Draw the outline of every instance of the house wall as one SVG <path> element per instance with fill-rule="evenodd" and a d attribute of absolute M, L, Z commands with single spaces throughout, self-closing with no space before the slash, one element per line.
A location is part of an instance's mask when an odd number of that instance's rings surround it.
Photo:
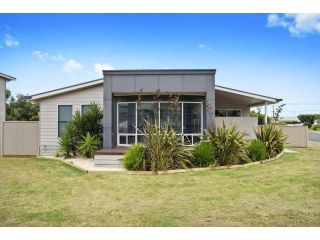
<path fill-rule="evenodd" d="M 6 104 L 5 94 L 6 84 L 6 80 L 0 78 L 0 156 L 2 156 L 2 145 L 3 147 L 2 139 L 2 135 L 3 135 L 2 131 L 3 127 L 2 125 L 5 120 L 5 111 L 6 107 L 5 102 Z"/>
<path fill-rule="evenodd" d="M 225 97 L 220 96 L 216 98 L 216 102 L 215 109 L 241 109 L 242 111 L 242 116 L 245 117 L 249 117 L 250 115 L 250 107 L 241 103 Z"/>
<path fill-rule="evenodd" d="M 214 89 L 215 79 L 215 71 L 194 71 L 184 70 L 168 71 L 164 70 L 160 71 L 154 70 L 155 71 L 116 71 L 104 72 L 104 121 L 103 140 L 104 138 L 103 147 L 106 148 L 113 148 L 116 144 L 113 139 L 115 139 L 117 134 L 113 129 L 114 121 L 112 116 L 113 108 L 113 95 L 134 95 L 138 93 L 141 88 L 144 94 L 154 94 L 159 89 L 162 94 L 167 94 L 169 92 L 181 95 L 188 95 L 197 94 L 204 95 L 207 102 L 211 108 L 206 115 L 205 124 L 209 124 L 213 121 L 215 106 L 215 93 Z"/>
<path fill-rule="evenodd" d="M 103 89 L 102 85 L 63 94 L 40 100 L 40 155 L 55 155 L 58 149 L 58 105 L 73 105 L 73 113 L 78 110 L 81 111 L 81 105 L 88 105 L 92 102 L 96 102 L 103 107 Z"/>

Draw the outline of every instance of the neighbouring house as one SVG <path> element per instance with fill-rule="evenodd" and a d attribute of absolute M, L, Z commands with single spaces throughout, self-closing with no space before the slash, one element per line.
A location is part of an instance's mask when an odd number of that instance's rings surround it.
<path fill-rule="evenodd" d="M 252 136 L 254 127 L 258 126 L 258 119 L 250 116 L 250 107 L 265 105 L 265 111 L 268 104 L 273 104 L 282 100 L 280 99 L 215 85 L 215 69 L 176 69 L 174 70 L 103 70 L 103 78 L 30 96 L 31 100 L 40 104 L 40 155 L 54 155 L 58 149 L 58 139 L 63 132 L 65 124 L 70 121 L 74 112 L 78 111 L 82 112 L 86 110 L 90 102 L 96 102 L 102 106 L 104 115 L 103 128 L 103 148 L 108 149 L 120 146 L 124 146 L 143 141 L 143 136 L 137 131 L 143 127 L 143 118 L 152 121 L 157 117 L 159 124 L 169 123 L 182 138 L 186 145 L 192 145 L 199 141 L 204 129 L 214 124 L 218 126 L 224 122 L 228 124 L 234 122 L 242 129 L 247 130 Z M 171 94 L 179 96 L 179 101 L 174 111 L 171 107 L 167 97 Z M 159 98 L 155 100 L 155 92 L 159 92 Z M 136 101 L 141 93 L 141 101 Z"/>
<path fill-rule="evenodd" d="M 6 74 L 0 73 L 0 156 L 2 156 L 2 148 L 3 144 L 2 135 L 2 129 L 3 129 L 2 125 L 6 118 L 6 82 L 9 81 L 15 80 L 17 78 L 8 75 Z"/>

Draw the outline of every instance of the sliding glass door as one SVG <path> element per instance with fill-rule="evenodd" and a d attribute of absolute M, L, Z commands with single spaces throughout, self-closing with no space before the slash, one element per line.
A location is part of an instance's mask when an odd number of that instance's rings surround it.
<path fill-rule="evenodd" d="M 203 131 L 203 107 L 202 102 L 180 102 L 174 105 L 167 102 L 142 102 L 138 104 L 135 102 L 119 102 L 117 105 L 117 145 L 122 146 L 127 146 L 136 143 L 143 143 L 143 136 L 142 131 L 145 125 L 146 121 L 153 124 L 156 123 L 160 125 L 160 127 L 167 124 L 173 128 L 178 135 L 181 135 L 182 139 L 186 145 L 192 145 L 199 141 Z"/>

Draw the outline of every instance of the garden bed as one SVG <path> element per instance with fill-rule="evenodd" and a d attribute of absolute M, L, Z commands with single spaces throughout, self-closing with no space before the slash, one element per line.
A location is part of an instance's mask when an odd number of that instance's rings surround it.
<path fill-rule="evenodd" d="M 158 174 L 162 175 L 167 174 L 175 174 L 180 173 L 195 172 L 213 170 L 218 170 L 233 169 L 249 167 L 249 166 L 256 165 L 269 162 L 274 161 L 280 158 L 284 153 L 284 151 L 281 152 L 281 153 L 276 156 L 272 158 L 259 161 L 252 162 L 244 164 L 231 165 L 227 166 L 205 167 L 199 168 L 179 169 L 164 171 L 158 171 L 157 175 Z M 126 173 L 131 174 L 142 174 L 151 175 L 155 173 L 151 171 L 126 171 Z"/>

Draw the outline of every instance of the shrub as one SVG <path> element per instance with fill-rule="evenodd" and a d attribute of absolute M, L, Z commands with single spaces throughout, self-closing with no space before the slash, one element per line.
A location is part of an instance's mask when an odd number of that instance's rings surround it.
<path fill-rule="evenodd" d="M 249 160 L 246 153 L 246 143 L 245 138 L 248 134 L 245 132 L 240 132 L 235 124 L 227 127 L 223 121 L 223 126 L 215 128 L 207 129 L 206 131 L 208 139 L 214 150 L 215 154 L 216 164 L 222 166 L 248 162 Z"/>
<path fill-rule="evenodd" d="M 264 143 L 262 141 L 258 140 L 251 140 L 248 146 L 248 157 L 253 161 L 259 161 L 265 159 L 266 159 L 267 155 L 266 147 Z"/>
<path fill-rule="evenodd" d="M 143 161 L 144 146 L 141 144 L 135 144 L 131 146 L 130 147 L 127 151 L 123 159 L 123 163 L 126 169 L 129 170 L 143 170 Z"/>
<path fill-rule="evenodd" d="M 286 137 L 283 132 L 281 128 L 274 125 L 261 125 L 263 126 L 258 126 L 255 130 L 255 134 L 257 139 L 262 141 L 264 144 L 266 148 L 267 152 L 269 158 L 273 157 L 282 152 L 285 146 L 286 141 Z"/>
<path fill-rule="evenodd" d="M 312 124 L 311 130 L 318 131 L 320 131 L 320 124 L 316 125 L 315 123 L 313 126 Z"/>
<path fill-rule="evenodd" d="M 68 158 L 75 157 L 77 152 L 77 138 L 74 134 L 73 127 L 69 122 L 68 124 L 66 124 L 64 133 L 63 134 L 60 138 L 58 142 L 59 144 L 59 155 L 60 155 L 65 158 Z"/>
<path fill-rule="evenodd" d="M 303 126 L 308 126 L 308 128 L 311 128 L 312 124 L 311 122 L 305 122 L 304 121 Z"/>
<path fill-rule="evenodd" d="M 91 154 L 86 151 L 86 156 L 82 154 L 84 151 L 80 151 L 80 143 L 86 136 L 88 132 L 91 137 L 97 138 L 99 141 L 98 150 L 102 145 L 102 135 L 103 127 L 102 123 L 103 113 L 100 107 L 95 103 L 91 103 L 88 112 L 82 115 L 79 111 L 76 111 L 71 120 L 66 126 L 64 130 L 63 134 L 59 140 L 60 150 L 59 148 L 59 153 L 65 158 L 75 157 L 78 153 L 85 157 Z"/>
<path fill-rule="evenodd" d="M 195 145 L 192 152 L 193 156 L 193 158 L 192 163 L 194 167 L 205 167 L 209 166 L 213 164 L 215 160 L 213 147 L 211 146 L 209 142 L 200 142 Z"/>
<path fill-rule="evenodd" d="M 86 135 L 87 136 L 83 136 L 83 139 L 79 141 L 79 146 L 77 150 L 83 156 L 87 158 L 93 158 L 94 156 L 95 151 L 98 150 L 101 145 L 101 141 L 100 140 L 96 135 L 91 135 L 88 131 Z"/>
<path fill-rule="evenodd" d="M 191 164 L 190 160 L 192 156 L 190 152 L 184 148 L 181 137 L 176 134 L 175 131 L 166 124 L 160 128 L 157 123 L 151 124 L 147 121 L 142 132 L 144 136 L 145 149 L 145 153 L 144 158 L 146 169 L 150 168 L 149 169 L 155 173 L 160 170 L 165 171 L 171 169 L 188 168 Z"/>

